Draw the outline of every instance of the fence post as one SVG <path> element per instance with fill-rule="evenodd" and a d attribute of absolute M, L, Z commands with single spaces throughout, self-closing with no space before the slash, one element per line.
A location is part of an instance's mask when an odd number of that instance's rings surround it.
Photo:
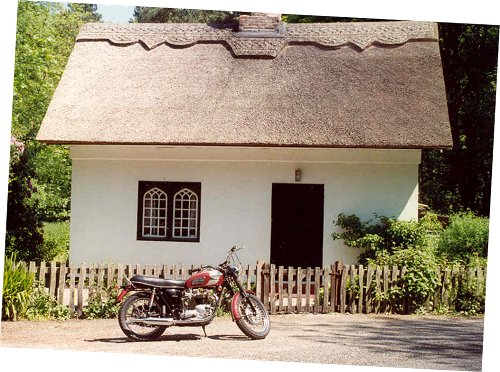
<path fill-rule="evenodd" d="M 366 308 L 366 313 L 368 314 L 372 312 L 372 305 L 371 303 L 373 298 L 372 294 L 371 287 L 373 272 L 373 267 L 372 265 L 368 265 L 367 269 L 366 288 L 366 294 L 365 298 Z"/>
<path fill-rule="evenodd" d="M 337 310 L 338 299 L 337 294 L 337 263 L 331 265 L 330 282 L 330 311 L 332 312 L 336 312 Z"/>
<path fill-rule="evenodd" d="M 278 310 L 280 313 L 283 312 L 283 300 L 284 294 L 283 275 L 284 267 L 279 265 L 278 270 Z"/>
<path fill-rule="evenodd" d="M 56 295 L 56 287 L 57 271 L 56 262 L 51 261 L 53 262 L 50 263 L 50 267 L 49 286 L 49 293 L 50 295 L 55 297 Z"/>
<path fill-rule="evenodd" d="M 59 269 L 59 273 L 58 294 L 58 303 L 61 305 L 65 304 L 64 303 L 64 291 L 66 287 L 66 265 L 65 263 L 61 263 Z"/>
<path fill-rule="evenodd" d="M 273 265 L 272 263 L 270 266 L 270 276 L 269 274 L 270 290 L 269 294 L 270 300 L 270 313 L 274 315 L 276 311 L 275 306 L 275 276 L 276 272 L 274 263 Z"/>
<path fill-rule="evenodd" d="M 315 266 L 314 271 L 314 305 L 313 310 L 314 314 L 317 314 L 320 310 L 319 298 L 320 292 L 320 287 L 321 283 L 320 282 L 320 268 Z"/>
<path fill-rule="evenodd" d="M 307 310 L 305 311 L 310 312 L 311 308 L 310 301 L 310 294 L 311 290 L 310 286 L 311 282 L 310 278 L 311 274 L 311 269 L 312 268 L 308 267 L 306 269 L 306 287 L 305 291 L 306 293 L 305 301 L 306 299 L 305 305 Z"/>
<path fill-rule="evenodd" d="M 47 287 L 46 278 L 46 263 L 43 261 L 41 261 L 40 264 L 39 279 L 43 284 L 44 287 Z"/>
<path fill-rule="evenodd" d="M 382 269 L 377 264 L 376 269 L 376 274 L 375 278 L 376 288 L 377 300 L 376 302 L 375 313 L 380 313 L 382 300 L 381 301 L 382 296 L 381 291 L 381 285 L 380 280 L 382 273 Z"/>
<path fill-rule="evenodd" d="M 265 307 L 269 311 L 271 311 L 270 306 L 270 301 L 269 297 L 270 291 L 270 265 L 266 263 L 263 267 L 262 274 L 263 272 L 263 303 Z"/>
<path fill-rule="evenodd" d="M 341 290 L 342 282 L 342 277 L 344 269 L 343 263 L 341 260 L 336 262 L 333 271 L 332 279 L 333 283 L 332 288 L 332 303 L 333 311 L 341 312 L 340 307 Z"/>
<path fill-rule="evenodd" d="M 399 274 L 399 271 L 397 266 L 393 266 L 392 271 L 391 280 L 390 284 L 391 288 L 396 287 L 397 285 L 397 278 Z M 391 300 L 389 310 L 391 313 L 395 313 L 396 305 L 396 300 L 395 298 L 391 298 Z"/>
<path fill-rule="evenodd" d="M 344 266 L 342 270 L 341 280 L 340 285 L 340 313 L 345 313 L 346 309 L 346 288 L 348 272 L 348 266 Z"/>
<path fill-rule="evenodd" d="M 80 274 L 78 282 L 77 295 L 77 314 L 80 318 L 83 314 L 83 292 L 85 277 L 86 271 L 86 267 L 84 262 L 80 266 L 79 274 Z"/>
<path fill-rule="evenodd" d="M 329 306 L 330 294 L 329 286 L 330 280 L 330 267 L 326 265 L 323 269 L 323 284 L 322 282 L 323 288 L 323 301 L 321 310 L 322 308 L 322 313 L 328 313 L 330 308 Z"/>
<path fill-rule="evenodd" d="M 287 276 L 287 283 L 288 281 L 287 288 L 288 293 L 287 302 L 287 313 L 293 313 L 293 303 L 292 305 L 293 297 L 293 291 L 294 287 L 297 288 L 294 285 L 294 269 L 290 266 L 288 267 Z"/>
<path fill-rule="evenodd" d="M 263 287 L 262 289 L 263 284 L 262 275 L 263 275 L 262 270 L 264 266 L 264 262 L 262 261 L 257 261 L 256 268 L 256 295 L 264 304 Z"/>
<path fill-rule="evenodd" d="M 359 295 L 357 312 L 362 314 L 363 310 L 364 290 L 364 269 L 363 265 L 359 265 L 358 270 L 358 277 Z"/>

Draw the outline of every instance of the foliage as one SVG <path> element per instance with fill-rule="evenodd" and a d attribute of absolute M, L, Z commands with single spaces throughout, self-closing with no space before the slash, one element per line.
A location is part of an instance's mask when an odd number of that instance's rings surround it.
<path fill-rule="evenodd" d="M 41 259 L 38 247 L 42 245 L 42 221 L 53 221 L 67 218 L 69 214 L 70 182 L 71 167 L 67 148 L 59 146 L 49 146 L 36 142 L 34 139 L 73 47 L 75 38 L 81 25 L 86 22 L 97 21 L 101 18 L 95 11 L 97 6 L 89 4 L 71 4 L 23 1 L 18 4 L 17 28 L 15 56 L 12 119 L 12 139 L 9 179 L 9 186 L 6 241 L 7 253 L 18 252 L 18 258 L 24 260 Z"/>
<path fill-rule="evenodd" d="M 2 319 L 16 320 L 24 315 L 29 298 L 32 290 L 34 279 L 33 274 L 29 273 L 24 263 L 20 262 L 16 262 L 16 255 L 5 256 L 3 283 L 2 312 Z"/>
<path fill-rule="evenodd" d="M 43 283 L 38 281 L 35 284 L 27 305 L 25 316 L 28 320 L 64 320 L 69 319 L 70 315 L 68 307 L 58 304 L 56 299 L 48 293 Z"/>
<path fill-rule="evenodd" d="M 354 18 L 350 17 L 340 17 L 309 15 L 284 14 L 282 17 L 282 22 L 293 23 L 317 23 L 340 22 L 374 22 L 383 21 L 385 20 L 379 19 Z"/>
<path fill-rule="evenodd" d="M 331 234 L 334 240 L 342 239 L 347 246 L 360 248 L 364 250 L 360 257 L 360 262 L 382 267 L 382 266 L 405 268 L 404 273 L 398 278 L 396 283 L 391 283 L 390 291 L 386 293 L 377 288 L 373 281 L 370 290 L 372 297 L 381 302 L 388 301 L 393 304 L 393 311 L 407 313 L 419 312 L 427 301 L 432 301 L 432 297 L 440 283 L 440 268 L 444 263 L 459 262 L 470 265 L 485 264 L 485 261 L 478 263 L 477 257 L 486 258 L 488 231 L 488 219 L 477 217 L 471 212 L 451 216 L 449 226 L 444 229 L 437 219 L 437 215 L 429 214 L 417 222 L 413 221 L 402 221 L 376 216 L 378 223 L 372 225 L 371 221 L 363 222 L 357 216 L 340 214 L 335 224 L 343 229 L 343 232 Z M 456 311 L 468 314 L 476 313 L 484 311 L 484 291 L 478 291 L 477 284 L 467 276 L 462 276 L 457 286 L 456 303 Z M 359 289 L 356 282 L 351 285 L 355 295 Z"/>
<path fill-rule="evenodd" d="M 69 218 L 71 188 L 71 161 L 69 157 L 69 149 L 65 146 L 40 146 L 37 150 L 36 156 L 31 159 L 32 166 L 36 171 L 36 177 L 32 182 L 37 191 L 33 196 L 37 202 L 40 212 L 41 219 L 44 221 L 58 221 L 65 220 Z"/>
<path fill-rule="evenodd" d="M 485 288 L 478 288 L 477 280 L 461 273 L 463 274 L 459 276 L 457 294 L 456 292 L 455 311 L 465 315 L 474 315 L 484 313 L 485 309 Z"/>
<path fill-rule="evenodd" d="M 86 319 L 107 319 L 116 317 L 119 309 L 119 305 L 115 302 L 118 294 L 118 289 L 111 287 L 107 288 L 93 287 L 90 289 L 88 306 L 83 308 L 83 313 Z"/>
<path fill-rule="evenodd" d="M 23 143 L 13 139 L 11 146 L 11 156 L 9 174 L 9 190 L 7 198 L 7 213 L 5 246 L 6 254 L 10 255 L 17 252 L 17 258 L 24 261 L 32 260 L 38 258 L 38 248 L 42 243 L 43 239 L 42 232 L 42 224 L 40 218 L 38 204 L 33 195 L 36 191 L 31 181 L 33 176 L 33 171 L 28 162 L 29 156 L 29 149 L 26 149 Z"/>
<path fill-rule="evenodd" d="M 391 255 L 397 250 L 405 249 L 432 244 L 435 242 L 435 234 L 442 230 L 442 226 L 438 220 L 436 215 L 429 213 L 422 219 L 417 222 L 413 221 L 403 221 L 382 216 L 375 215 L 375 219 L 379 221 L 375 223 L 370 220 L 362 222 L 358 216 L 354 215 L 347 215 L 340 213 L 334 224 L 342 228 L 341 232 L 334 232 L 331 237 L 335 240 L 343 240 L 346 246 L 364 249 L 359 258 L 360 263 L 364 263 L 369 259 L 380 258 L 384 255 Z"/>
<path fill-rule="evenodd" d="M 60 222 L 50 222 L 44 224 L 44 242 L 40 254 L 40 259 L 44 261 L 51 261 L 66 262 L 68 258 L 70 238 L 70 228 L 69 221 L 62 221 Z"/>
<path fill-rule="evenodd" d="M 433 250 L 428 247 L 412 247 L 404 249 L 397 249 L 394 254 L 388 257 L 386 264 L 390 267 L 394 266 L 407 268 L 403 276 L 399 279 L 397 284 L 390 293 L 389 300 L 404 298 L 403 302 L 398 300 L 395 311 L 400 312 L 416 312 L 423 307 L 424 303 L 431 298 L 440 282 L 439 277 L 439 273 L 440 269 L 434 254 Z M 385 257 L 376 257 L 372 263 L 379 265 L 385 261 Z"/>
<path fill-rule="evenodd" d="M 449 260 L 456 261 L 466 264 L 470 264 L 476 258 L 486 258 L 488 247 L 489 222 L 488 218 L 475 216 L 471 211 L 457 214 L 450 217 L 450 222 L 446 229 L 441 234 L 438 245 L 438 253 Z"/>
<path fill-rule="evenodd" d="M 440 45 L 453 141 L 453 150 L 423 150 L 420 174 L 420 200 L 441 213 L 457 212 L 469 209 L 480 215 L 489 215 L 492 163 L 493 140 L 499 31 L 498 26 L 439 23 Z"/>
<path fill-rule="evenodd" d="M 140 23 L 196 23 L 200 22 L 207 23 L 231 23 L 235 21 L 235 17 L 240 14 L 236 12 L 222 11 L 203 10 L 189 9 L 177 9 L 165 8 L 145 7 L 137 6 L 134 10 L 134 16 L 133 21 Z"/>

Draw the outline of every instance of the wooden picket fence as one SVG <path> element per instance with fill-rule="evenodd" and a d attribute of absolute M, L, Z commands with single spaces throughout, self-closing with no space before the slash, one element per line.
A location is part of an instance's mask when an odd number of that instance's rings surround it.
<path fill-rule="evenodd" d="M 405 298 L 391 299 L 386 295 L 396 288 L 400 279 L 405 275 L 406 268 L 353 265 L 345 265 L 339 261 L 329 266 L 310 268 L 276 266 L 261 262 L 241 268 L 240 279 L 246 288 L 255 292 L 271 314 L 286 313 L 327 313 L 332 312 L 347 313 L 385 313 L 406 312 L 408 305 Z M 88 264 L 74 265 L 61 263 L 29 262 L 28 269 L 34 274 L 36 279 L 44 283 L 48 292 L 55 297 L 60 304 L 69 306 L 70 311 L 81 315 L 83 309 L 88 303 L 89 294 L 92 288 L 107 288 L 122 284 L 124 278 L 138 274 L 170 279 L 186 279 L 194 266 L 174 265 Z M 453 311 L 455 305 L 457 285 L 461 279 L 475 284 L 475 290 L 484 293 L 486 278 L 486 269 L 481 267 L 469 268 L 457 266 L 443 269 L 440 276 L 441 284 L 425 305 L 429 311 L 444 306 Z"/>

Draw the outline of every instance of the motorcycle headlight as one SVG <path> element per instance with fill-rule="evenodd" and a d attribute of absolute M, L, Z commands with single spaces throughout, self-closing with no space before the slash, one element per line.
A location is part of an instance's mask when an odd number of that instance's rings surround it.
<path fill-rule="evenodd" d="M 238 276 L 240 271 L 238 267 L 234 266 L 230 266 L 230 270 L 237 276 Z"/>

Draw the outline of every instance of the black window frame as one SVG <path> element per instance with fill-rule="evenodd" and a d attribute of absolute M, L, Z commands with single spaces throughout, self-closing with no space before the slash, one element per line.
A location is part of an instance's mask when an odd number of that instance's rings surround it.
<path fill-rule="evenodd" d="M 187 242 L 200 242 L 201 199 L 201 182 L 158 181 L 138 181 L 138 198 L 137 221 L 137 240 L 146 241 L 164 241 Z M 194 238 L 182 237 L 173 237 L 173 228 L 172 224 L 174 219 L 174 195 L 183 189 L 188 189 L 196 194 L 198 199 L 197 208 L 197 216 L 196 237 Z M 155 187 L 166 193 L 167 197 L 166 212 L 166 237 L 148 237 L 143 236 L 143 209 L 144 194 Z"/>

